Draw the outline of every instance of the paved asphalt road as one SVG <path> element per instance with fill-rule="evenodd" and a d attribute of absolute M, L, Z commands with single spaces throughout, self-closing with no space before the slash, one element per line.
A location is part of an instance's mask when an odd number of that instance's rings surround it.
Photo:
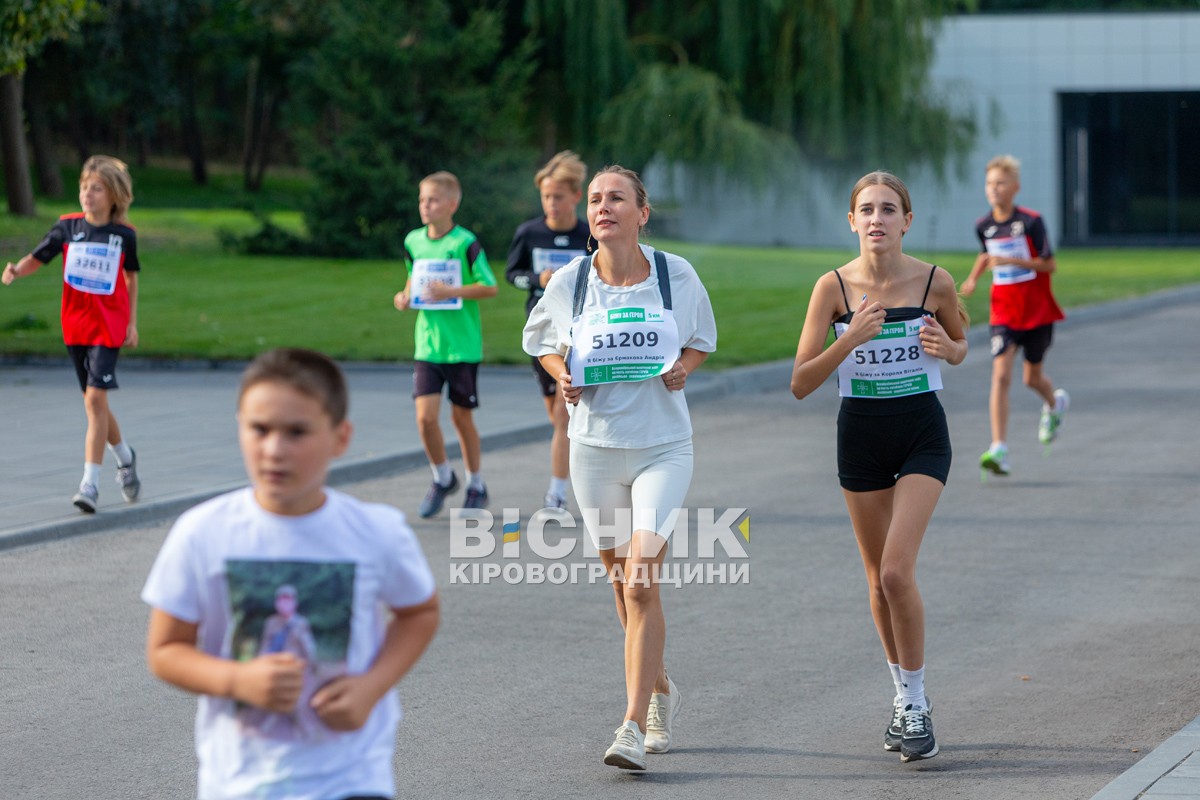
<path fill-rule="evenodd" d="M 414 523 L 439 582 L 445 621 L 429 652 L 400 686 L 406 709 L 395 758 L 401 797 L 878 798 L 1089 798 L 1200 713 L 1196 576 L 1200 573 L 1197 443 L 1197 304 L 1112 319 L 1082 319 L 1061 327 L 1048 371 L 1074 398 L 1059 441 L 1047 458 L 1036 441 L 1037 400 L 1019 385 L 1013 391 L 1012 477 L 981 484 L 975 462 L 987 442 L 987 353 L 977 344 L 964 365 L 946 370 L 945 402 L 956 450 L 956 465 L 923 547 L 919 574 L 928 616 L 928 681 L 942 753 L 930 761 L 904 765 L 880 746 L 893 692 L 868 612 L 862 572 L 834 471 L 834 389 L 797 403 L 785 390 L 731 395 L 695 405 L 697 467 L 690 506 L 750 509 L 749 584 L 691 585 L 666 591 L 669 668 L 685 700 L 671 754 L 651 758 L 650 772 L 634 776 L 599 764 L 623 711 L 622 640 L 606 585 L 453 585 L 447 517 Z M 192 798 L 192 698 L 150 679 L 142 655 L 146 615 L 137 594 L 168 526 L 166 522 L 0 551 L 0 798 Z M 545 441 L 488 453 L 493 508 L 536 509 L 544 488 Z M 428 470 L 417 469 L 354 483 L 352 493 L 412 510 L 428 483 Z"/>

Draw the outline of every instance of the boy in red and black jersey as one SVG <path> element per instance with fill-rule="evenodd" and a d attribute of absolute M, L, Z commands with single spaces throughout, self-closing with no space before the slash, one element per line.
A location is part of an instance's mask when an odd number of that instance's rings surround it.
<path fill-rule="evenodd" d="M 964 295 L 972 294 L 983 271 L 992 271 L 990 326 L 993 369 L 989 403 L 993 443 L 980 458 L 981 469 L 1000 475 L 1010 474 L 1006 441 L 1012 368 L 1018 348 L 1024 351 L 1023 383 L 1044 399 L 1038 430 L 1039 441 L 1048 446 L 1054 439 L 1070 401 L 1068 393 L 1056 388 L 1043 369 L 1044 357 L 1052 342 L 1053 324 L 1065 318 L 1049 286 L 1056 264 L 1042 217 L 1036 211 L 1015 205 L 1014 199 L 1020 187 L 1020 164 L 1013 156 L 998 156 L 989 161 L 986 171 L 986 194 L 992 210 L 976 222 L 976 233 L 983 248 L 961 290 Z"/>
<path fill-rule="evenodd" d="M 34 250 L 15 264 L 7 263 L 0 280 L 5 285 L 32 273 L 61 254 L 63 258 L 63 289 L 61 318 L 64 340 L 83 393 L 88 422 L 85 444 L 84 476 L 72 502 L 84 512 L 95 513 L 98 502 L 98 479 L 106 442 L 113 452 L 118 466 L 117 481 L 127 502 L 136 501 L 140 490 L 134 450 L 123 440 L 118 422 L 109 408 L 107 391 L 118 388 L 115 371 L 120 347 L 138 345 L 137 320 L 138 275 L 140 270 L 135 231 L 128 223 L 127 212 L 133 198 L 131 181 L 126 165 L 113 157 L 93 156 L 83 166 L 80 181 L 80 213 L 63 215 Z"/>

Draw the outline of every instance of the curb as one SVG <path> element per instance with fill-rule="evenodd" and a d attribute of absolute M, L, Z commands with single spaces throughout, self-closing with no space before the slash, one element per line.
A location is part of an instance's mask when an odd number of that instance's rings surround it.
<path fill-rule="evenodd" d="M 1161 744 L 1093 796 L 1091 800 L 1132 800 L 1143 796 L 1184 797 L 1200 797 L 1200 777 L 1171 777 L 1170 773 L 1195 752 L 1200 750 L 1200 716 Z"/>

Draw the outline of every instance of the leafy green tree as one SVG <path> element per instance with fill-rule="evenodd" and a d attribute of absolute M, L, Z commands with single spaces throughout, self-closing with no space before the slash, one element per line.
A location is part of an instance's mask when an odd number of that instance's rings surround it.
<path fill-rule="evenodd" d="M 524 21 L 539 44 L 538 116 L 543 140 L 619 158 L 637 168 L 657 154 L 675 162 L 724 167 L 755 178 L 777 172 L 780 161 L 801 154 L 816 162 L 841 163 L 886 158 L 891 164 L 924 161 L 939 170 L 945 156 L 963 152 L 975 134 L 975 124 L 969 112 L 948 108 L 923 87 L 932 54 L 932 23 L 943 15 L 972 4 L 972 0 L 754 0 L 712 0 L 708 4 L 677 0 L 525 0 Z"/>
<path fill-rule="evenodd" d="M 314 251 L 359 256 L 398 256 L 402 251 L 404 233 L 420 224 L 416 209 L 417 183 L 425 174 L 444 169 L 454 172 L 464 184 L 464 202 L 455 220 L 472 229 L 494 253 L 507 242 L 519 214 L 511 198 L 528 194 L 525 186 L 531 155 L 523 145 L 522 102 L 532 67 L 527 48 L 502 51 L 502 16 L 486 9 L 473 10 L 457 25 L 443 0 L 349 0 L 324 6 L 324 37 L 295 68 L 291 113 L 303 158 L 318 184 L 304 212 Z"/>
<path fill-rule="evenodd" d="M 35 213 L 24 133 L 24 115 L 22 99 L 22 78 L 28 59 L 36 54 L 50 41 L 66 37 L 78 28 L 89 7 L 89 0 L 0 0 L 0 152 L 3 158 L 9 212 L 30 217 Z"/>

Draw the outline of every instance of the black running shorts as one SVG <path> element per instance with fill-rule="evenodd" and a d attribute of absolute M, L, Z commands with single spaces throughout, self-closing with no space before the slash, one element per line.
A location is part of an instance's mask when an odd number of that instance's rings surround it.
<path fill-rule="evenodd" d="M 478 407 L 477 390 L 477 377 L 478 363 L 470 362 L 450 363 L 446 364 L 423 361 L 415 361 L 414 366 L 413 379 L 414 383 L 413 398 L 434 394 L 440 394 L 444 386 L 449 386 L 449 398 L 451 403 L 464 408 L 473 409 Z"/>
<path fill-rule="evenodd" d="M 837 456 L 840 486 L 849 491 L 860 492 L 891 488 L 900 477 L 909 474 L 924 474 L 946 483 L 951 462 L 951 445 L 945 414 L 935 392 L 927 392 L 907 397 L 888 399 L 844 398 L 838 418 Z"/>

